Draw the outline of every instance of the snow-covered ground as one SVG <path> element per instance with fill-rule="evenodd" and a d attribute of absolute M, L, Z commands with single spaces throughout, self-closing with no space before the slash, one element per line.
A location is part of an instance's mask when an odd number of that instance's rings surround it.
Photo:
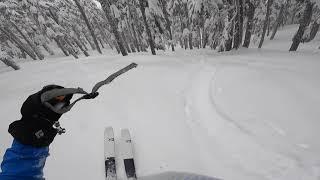
<path fill-rule="evenodd" d="M 110 74 L 132 62 L 140 64 L 137 68 L 118 78 L 111 84 L 100 89 L 100 96 L 94 100 L 82 101 L 61 118 L 61 124 L 68 130 L 65 135 L 57 137 L 51 148 L 51 155 L 48 159 L 45 171 L 48 180 L 60 179 L 65 180 L 104 179 L 103 139 L 104 127 L 114 126 L 116 137 L 119 140 L 120 128 L 130 128 L 133 138 L 135 158 L 138 177 L 169 171 L 176 171 L 201 174 L 231 180 L 320 180 L 320 123 L 319 119 L 320 115 L 320 52 L 317 48 L 320 44 L 320 36 L 310 44 L 302 44 L 298 52 L 289 53 L 290 41 L 288 41 L 296 29 L 293 25 L 281 31 L 274 41 L 266 41 L 265 46 L 260 50 L 254 48 L 226 53 L 216 53 L 210 50 L 178 50 L 174 53 L 170 52 L 159 52 L 158 57 L 147 54 L 137 54 L 124 57 L 111 52 L 77 60 L 68 57 L 50 59 L 43 61 L 21 63 L 22 70 L 15 72 L 2 67 L 0 75 L 0 112 L 1 116 L 0 127 L 0 158 L 13 139 L 7 132 L 8 124 L 20 117 L 20 107 L 27 96 L 37 91 L 44 85 L 53 83 L 69 87 L 81 87 L 90 90 L 95 83 Z M 124 177 L 123 165 L 118 157 L 118 176 Z"/>

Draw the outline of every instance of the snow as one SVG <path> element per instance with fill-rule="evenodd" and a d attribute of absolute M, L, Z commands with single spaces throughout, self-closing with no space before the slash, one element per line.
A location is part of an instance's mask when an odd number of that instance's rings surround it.
<path fill-rule="evenodd" d="M 313 42 L 301 45 L 298 52 L 289 53 L 290 39 L 298 26 L 290 26 L 278 32 L 274 41 L 266 40 L 262 50 L 254 48 L 226 53 L 217 53 L 211 50 L 186 50 L 178 49 L 176 53 L 159 51 L 157 57 L 142 53 L 123 57 L 112 52 L 106 52 L 102 55 L 96 55 L 76 60 L 69 57 L 58 57 L 44 61 L 36 61 L 20 63 L 22 70 L 14 72 L 0 66 L 0 84 L 1 90 L 0 113 L 2 117 L 0 123 L 0 158 L 13 139 L 7 132 L 7 127 L 12 121 L 20 118 L 19 109 L 26 97 L 46 84 L 53 83 L 69 87 L 82 87 L 89 91 L 95 83 L 132 62 L 136 62 L 140 66 L 117 79 L 111 84 L 100 89 L 98 99 L 79 102 L 72 110 L 61 118 L 61 125 L 67 129 L 67 134 L 57 137 L 50 148 L 51 154 L 47 161 L 45 171 L 47 179 L 104 179 L 103 136 L 105 127 L 114 126 L 116 141 L 120 139 L 120 128 L 129 128 L 131 132 L 138 177 L 147 176 L 157 173 L 163 173 L 165 177 L 176 176 L 180 173 L 164 173 L 169 172 L 186 172 L 233 180 L 281 180 L 285 179 L 298 180 L 318 180 L 320 176 L 320 144 L 318 140 L 320 123 L 319 119 L 320 93 L 320 51 L 316 48 L 320 41 L 319 35 Z M 124 172 L 121 157 L 117 157 L 118 176 L 124 178 Z"/>

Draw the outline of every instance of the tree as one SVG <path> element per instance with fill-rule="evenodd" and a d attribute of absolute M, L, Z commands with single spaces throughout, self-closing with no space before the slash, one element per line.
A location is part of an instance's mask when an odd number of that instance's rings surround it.
<path fill-rule="evenodd" d="M 233 48 L 236 49 L 238 49 L 242 42 L 243 30 L 243 0 L 235 0 L 236 4 L 235 3 L 236 9 L 235 26 L 234 44 Z"/>
<path fill-rule="evenodd" d="M 176 51 L 175 50 L 173 42 L 173 38 L 171 28 L 171 23 L 169 19 L 169 14 L 167 10 L 167 1 L 165 0 L 159 0 L 159 2 L 160 2 L 163 14 L 166 21 L 166 28 L 169 34 L 170 43 L 171 45 L 172 51 Z"/>
<path fill-rule="evenodd" d="M 142 17 L 145 27 L 148 37 L 148 40 L 152 54 L 152 55 L 156 55 L 155 47 L 153 38 L 148 24 L 145 12 L 145 7 L 147 7 L 147 3 L 146 0 L 139 0 L 139 5 L 142 15 Z"/>
<path fill-rule="evenodd" d="M 244 47 L 248 48 L 250 44 L 251 38 L 253 27 L 253 22 L 255 11 L 255 7 L 253 3 L 249 0 L 246 0 L 247 7 L 246 11 L 247 21 L 245 37 L 243 47 Z"/>
<path fill-rule="evenodd" d="M 320 26 L 320 24 L 316 21 L 314 21 L 310 28 L 310 32 L 304 40 L 303 38 L 303 42 L 309 42 L 313 40 L 316 36 L 319 30 Z"/>
<path fill-rule="evenodd" d="M 74 0 L 74 1 L 78 8 L 84 20 L 91 35 L 94 42 L 95 46 L 96 47 L 98 52 L 101 54 L 102 54 L 102 52 L 98 43 L 97 38 L 95 34 L 87 17 L 85 13 L 83 8 L 80 3 L 79 0 Z"/>
<path fill-rule="evenodd" d="M 34 42 L 29 39 L 16 24 L 11 21 L 11 24 L 23 38 L 31 48 L 33 51 L 41 61 L 42 60 L 44 59 L 44 56 L 37 46 L 34 43 Z"/>
<path fill-rule="evenodd" d="M 119 50 L 123 56 L 127 56 L 128 54 L 126 50 L 122 40 L 121 35 L 118 29 L 118 22 L 119 22 L 117 18 L 119 16 L 117 7 L 116 6 L 114 3 L 118 2 L 112 0 L 113 3 L 111 3 L 111 0 L 99 0 L 100 3 L 104 11 L 109 23 L 111 27 L 112 33 L 113 33 L 117 43 Z"/>
<path fill-rule="evenodd" d="M 314 14 L 312 20 L 313 18 L 313 23 L 310 24 L 302 40 L 304 42 L 309 42 L 313 40 L 316 36 L 319 30 L 320 26 L 320 3 L 319 1 L 319 6 L 317 3 L 314 7 L 313 14 Z"/>
<path fill-rule="evenodd" d="M 15 70 L 19 70 L 20 68 L 13 60 L 13 56 L 18 52 L 14 52 L 13 49 L 15 49 L 10 47 L 6 37 L 2 34 L 0 32 L 0 61 L 7 65 L 7 66 L 11 67 Z"/>
<path fill-rule="evenodd" d="M 273 40 L 279 27 L 282 22 L 284 18 L 285 7 L 288 5 L 289 0 L 284 1 L 286 2 L 282 1 L 282 3 L 280 0 L 280 7 L 281 5 L 279 12 L 275 23 L 274 24 L 272 33 L 270 37 L 270 40 Z"/>
<path fill-rule="evenodd" d="M 265 37 L 268 26 L 268 24 L 270 16 L 271 10 L 271 6 L 273 2 L 273 0 L 268 0 L 267 4 L 267 8 L 264 22 L 263 30 L 259 45 L 258 47 L 261 48 L 263 44 Z"/>
<path fill-rule="evenodd" d="M 295 51 L 297 50 L 302 39 L 306 28 L 310 23 L 312 15 L 312 12 L 314 4 L 309 0 L 306 0 L 305 3 L 305 7 L 302 19 L 301 20 L 298 31 L 297 31 L 292 40 L 292 44 L 289 50 L 290 51 Z"/>
<path fill-rule="evenodd" d="M 232 48 L 234 32 L 233 30 L 234 24 L 234 10 L 233 5 L 234 5 L 232 1 L 231 0 L 227 0 L 230 6 L 229 10 L 228 11 L 228 15 L 227 24 L 225 26 L 225 30 L 228 34 L 226 38 L 226 40 L 224 44 L 225 44 L 224 47 L 225 47 L 224 50 L 226 51 L 230 51 Z"/>
<path fill-rule="evenodd" d="M 0 25 L 0 31 L 5 35 L 7 39 L 13 43 L 19 48 L 22 50 L 20 51 L 27 53 L 32 59 L 37 60 L 37 58 L 33 51 L 24 44 L 12 31 L 11 33 L 11 30 L 6 27 L 1 27 Z"/>

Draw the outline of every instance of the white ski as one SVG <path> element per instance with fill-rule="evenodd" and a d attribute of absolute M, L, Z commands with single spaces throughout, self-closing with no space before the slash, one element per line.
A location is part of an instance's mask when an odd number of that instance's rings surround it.
<path fill-rule="evenodd" d="M 122 144 L 122 151 L 123 155 L 122 157 L 124 161 L 125 170 L 127 178 L 130 180 L 135 180 L 137 179 L 135 166 L 134 162 L 133 151 L 133 147 L 129 130 L 127 129 L 123 129 L 121 130 Z"/>
<path fill-rule="evenodd" d="M 104 133 L 104 150 L 105 162 L 105 166 L 106 180 L 116 180 L 117 178 L 116 170 L 115 157 L 115 147 L 114 132 L 112 127 L 106 127 Z"/>

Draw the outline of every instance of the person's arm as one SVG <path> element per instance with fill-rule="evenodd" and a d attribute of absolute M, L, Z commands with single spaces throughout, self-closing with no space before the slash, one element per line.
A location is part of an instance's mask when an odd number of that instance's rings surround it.
<path fill-rule="evenodd" d="M 14 137 L 12 145 L 5 153 L 1 165 L 0 180 L 43 180 L 43 170 L 46 160 L 49 155 L 49 146 L 53 141 L 58 132 L 58 130 L 52 126 L 58 121 L 62 114 L 54 112 L 48 108 L 42 103 L 40 98 L 43 93 L 50 90 L 63 88 L 62 86 L 50 85 L 45 87 L 40 91 L 28 97 L 21 107 L 22 118 L 21 119 L 10 124 L 8 132 Z M 70 94 L 67 98 L 61 98 L 61 97 L 48 100 L 49 103 L 54 106 L 60 103 L 69 104 L 72 97 Z"/>

